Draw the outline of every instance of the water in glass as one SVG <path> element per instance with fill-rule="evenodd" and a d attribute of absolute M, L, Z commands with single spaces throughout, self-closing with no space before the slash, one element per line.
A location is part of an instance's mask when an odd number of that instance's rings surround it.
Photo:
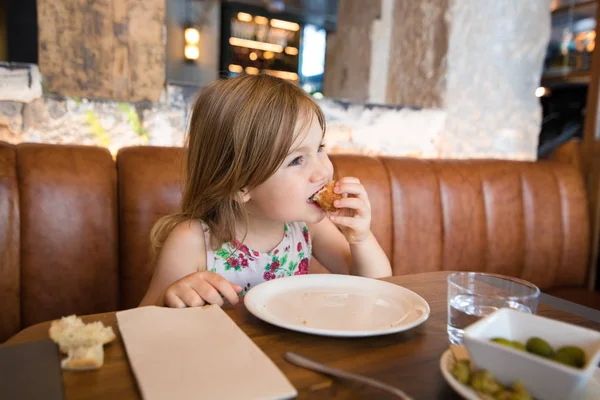
<path fill-rule="evenodd" d="M 453 344 L 462 344 L 464 328 L 500 308 L 507 307 L 530 313 L 530 308 L 513 300 L 498 298 L 487 296 L 480 296 L 472 294 L 460 294 L 453 297 L 450 301 L 448 307 L 448 332 L 450 340 Z"/>

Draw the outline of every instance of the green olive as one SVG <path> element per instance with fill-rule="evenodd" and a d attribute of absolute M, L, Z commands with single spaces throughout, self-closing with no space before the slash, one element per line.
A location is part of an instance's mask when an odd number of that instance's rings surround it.
<path fill-rule="evenodd" d="M 512 391 L 506 390 L 504 390 L 499 393 L 496 394 L 495 399 L 496 400 L 513 400 L 514 398 L 514 394 Z"/>
<path fill-rule="evenodd" d="M 563 352 L 564 353 L 556 353 L 550 358 L 553 360 L 568 366 L 576 367 L 576 363 L 574 359 L 568 354 Z"/>
<path fill-rule="evenodd" d="M 584 351 L 580 348 L 576 346 L 566 346 L 558 349 L 556 353 L 557 355 L 562 354 L 566 355 L 572 360 L 574 364 L 570 364 L 579 368 L 583 367 L 586 363 L 586 359 Z"/>
<path fill-rule="evenodd" d="M 461 360 L 456 362 L 454 366 L 451 371 L 451 373 L 457 380 L 463 384 L 467 384 L 470 380 L 470 375 L 471 371 L 470 360 Z"/>
<path fill-rule="evenodd" d="M 515 396 L 513 396 L 514 399 L 525 400 L 531 400 L 532 398 L 527 389 L 523 383 L 519 381 L 518 381 L 513 384 L 513 388 Z"/>
<path fill-rule="evenodd" d="M 527 341 L 526 346 L 526 350 L 531 353 L 539 355 L 545 357 L 551 357 L 554 352 L 551 346 L 544 340 L 538 337 L 532 337 Z"/>
<path fill-rule="evenodd" d="M 495 394 L 495 400 L 532 400 L 531 396 L 522 382 L 518 381 L 513 384 L 512 391 L 507 389 Z"/>
<path fill-rule="evenodd" d="M 499 394 L 496 395 L 495 400 L 532 400 L 532 398 L 528 393 L 524 393 L 509 391 L 504 391 Z"/>
<path fill-rule="evenodd" d="M 492 341 L 492 342 L 519 350 L 526 351 L 526 350 L 525 346 L 521 343 L 517 341 L 512 341 L 501 337 L 497 337 L 490 340 Z"/>
<path fill-rule="evenodd" d="M 509 340 L 504 338 L 498 337 L 491 339 L 491 341 L 501 345 L 512 347 L 512 342 Z"/>
<path fill-rule="evenodd" d="M 526 346 L 521 343 L 517 341 L 511 341 L 511 346 L 519 350 L 526 351 Z"/>
<path fill-rule="evenodd" d="M 497 382 L 495 380 L 493 376 L 489 371 L 485 370 L 480 370 L 475 372 L 472 376 L 471 381 L 471 387 L 474 389 L 483 393 L 493 395 L 499 393 L 503 390 L 503 386 Z"/>

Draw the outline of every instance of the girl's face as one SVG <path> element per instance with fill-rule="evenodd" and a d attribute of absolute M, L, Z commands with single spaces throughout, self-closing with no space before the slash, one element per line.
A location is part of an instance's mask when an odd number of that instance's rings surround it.
<path fill-rule="evenodd" d="M 309 198 L 333 179 L 333 167 L 327 155 L 323 150 L 323 132 L 315 116 L 307 128 L 302 119 L 297 123 L 295 133 L 297 137 L 281 167 L 266 181 L 249 192 L 249 199 L 246 204 L 250 218 L 258 218 L 286 222 L 301 221 L 309 223 L 315 223 L 322 220 L 327 214 L 314 202 L 309 202 Z M 308 130 L 305 135 L 298 133 L 303 127 Z"/>

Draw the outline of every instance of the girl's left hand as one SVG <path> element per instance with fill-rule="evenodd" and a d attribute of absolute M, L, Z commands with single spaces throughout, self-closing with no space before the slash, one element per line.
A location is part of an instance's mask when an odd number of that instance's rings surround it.
<path fill-rule="evenodd" d="M 334 206 L 340 210 L 334 215 L 330 215 L 330 220 L 337 225 L 350 244 L 356 244 L 362 242 L 370 236 L 371 208 L 367 193 L 364 187 L 358 178 L 352 177 L 346 177 L 337 181 L 333 192 L 340 194 L 345 194 L 348 196 L 334 202 Z"/>

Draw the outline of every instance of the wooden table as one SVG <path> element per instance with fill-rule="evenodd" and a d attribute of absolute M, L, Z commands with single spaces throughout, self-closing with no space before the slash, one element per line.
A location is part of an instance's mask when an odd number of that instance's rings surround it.
<path fill-rule="evenodd" d="M 446 278 L 448 271 L 392 277 L 386 280 L 405 287 L 419 294 L 429 303 L 431 310 L 430 318 L 422 325 L 409 331 L 387 336 L 367 338 L 334 338 L 315 336 L 282 329 L 265 323 L 251 315 L 242 304 L 225 309 L 234 322 L 272 359 L 298 390 L 298 398 L 391 398 L 382 392 L 347 382 L 335 380 L 323 375 L 294 366 L 283 359 L 284 351 L 294 351 L 313 359 L 345 370 L 370 376 L 401 388 L 417 399 L 459 399 L 444 380 L 439 369 L 440 357 L 449 345 L 446 329 L 447 315 L 447 299 Z M 129 366 L 117 325 L 115 312 L 84 316 L 83 321 L 101 321 L 106 325 L 112 326 L 117 336 L 116 341 L 105 347 L 105 364 L 101 369 L 89 372 L 63 372 L 63 381 L 66 399 L 137 399 L 141 398 Z M 600 330 L 599 313 L 556 298 L 542 296 L 538 314 Z M 49 321 L 25 329 L 7 341 L 5 345 L 48 339 Z M 567 312 L 580 311 L 595 321 Z M 566 312 L 543 304 L 548 302 Z"/>

